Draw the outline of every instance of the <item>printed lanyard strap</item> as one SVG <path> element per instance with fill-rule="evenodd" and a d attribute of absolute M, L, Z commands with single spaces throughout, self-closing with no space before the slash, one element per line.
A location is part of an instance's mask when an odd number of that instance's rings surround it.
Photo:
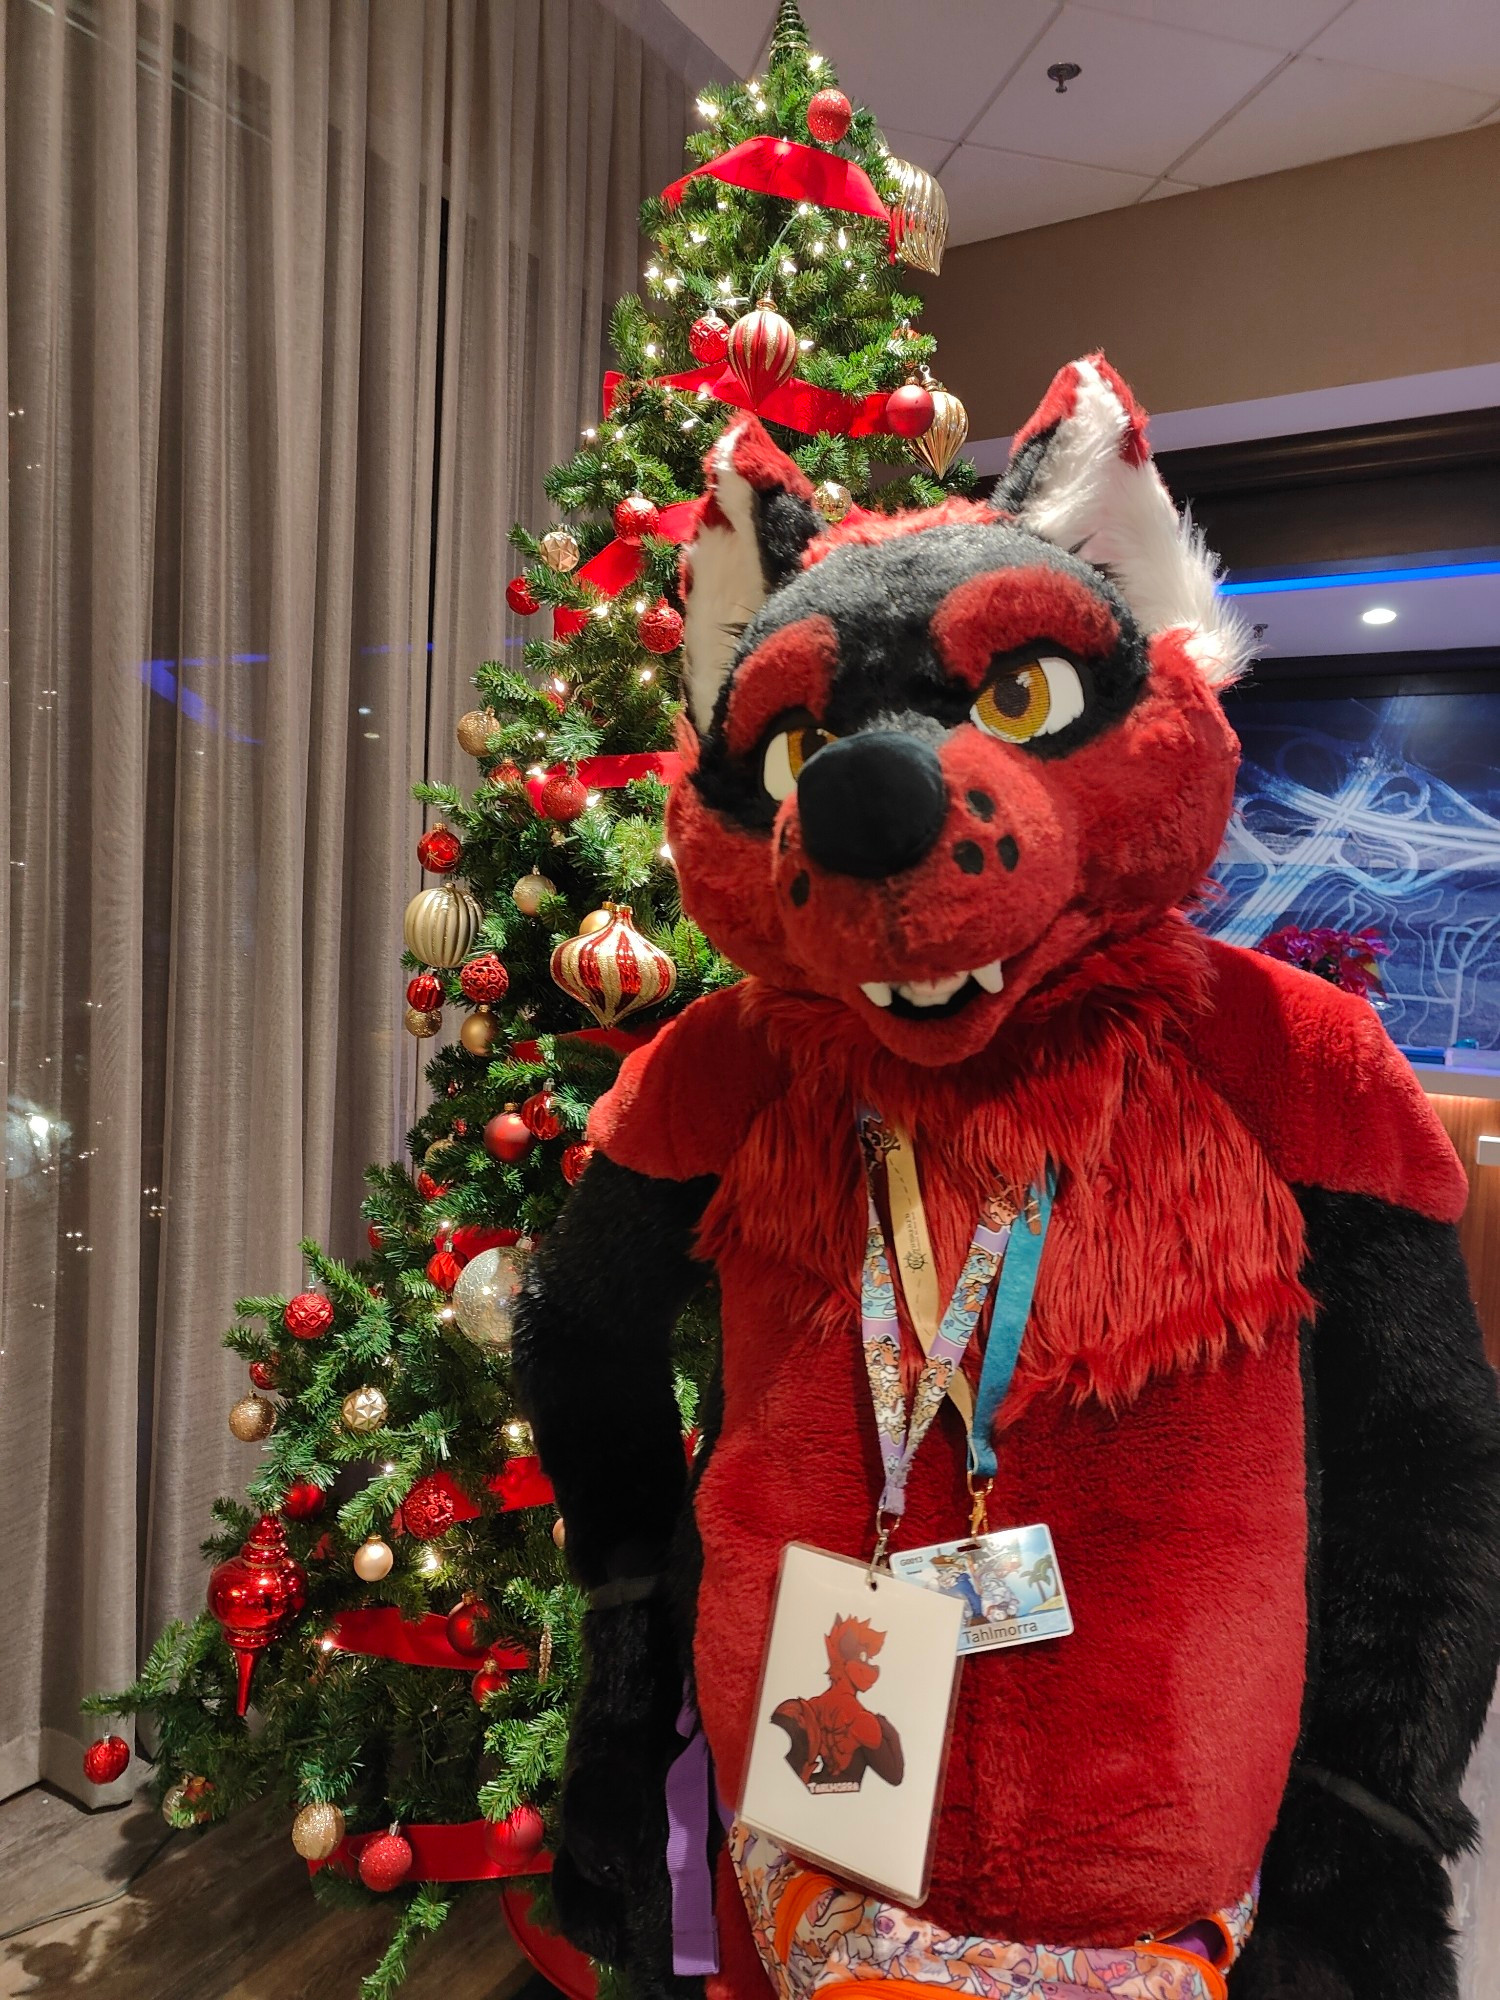
<path fill-rule="evenodd" d="M 864 1110 L 859 1121 L 867 1171 L 867 1242 L 861 1282 L 862 1337 L 884 1474 L 879 1514 L 894 1521 L 904 1513 L 908 1472 L 966 1352 L 998 1270 L 1000 1279 L 969 1432 L 969 1477 L 989 1482 L 997 1469 L 990 1431 L 1013 1376 L 1031 1307 L 1052 1206 L 1054 1183 L 1050 1170 L 1043 1186 L 1032 1190 L 1024 1216 L 996 1230 L 980 1217 L 955 1290 L 932 1337 L 908 1415 L 901 1383 L 901 1345 L 894 1276 L 875 1199 L 874 1168 L 885 1130 L 876 1114 Z"/>

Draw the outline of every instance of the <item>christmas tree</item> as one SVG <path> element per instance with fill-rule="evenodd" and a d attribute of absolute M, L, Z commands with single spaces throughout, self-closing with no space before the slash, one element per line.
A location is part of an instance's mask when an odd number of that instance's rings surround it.
<path fill-rule="evenodd" d="M 615 308 L 603 416 L 545 483 L 558 520 L 512 536 L 525 561 L 506 596 L 521 619 L 550 614 L 551 634 L 527 639 L 523 668 L 488 661 L 477 672 L 478 703 L 457 728 L 474 784 L 417 788 L 436 816 L 417 853 L 432 878 L 406 911 L 407 1029 L 437 1043 L 454 1010 L 463 1022 L 427 1066 L 430 1100 L 409 1136 L 410 1162 L 368 1172 L 369 1259 L 353 1267 L 306 1243 L 307 1291 L 241 1301 L 226 1340 L 249 1364 L 248 1392 L 229 1415 L 236 1436 L 263 1444 L 245 1499 L 217 1502 L 207 1611 L 161 1635 L 133 1688 L 90 1701 L 96 1715 L 149 1715 L 157 1744 L 154 1792 L 173 1826 L 206 1824 L 269 1792 L 286 1803 L 293 1839 L 324 1896 L 390 1895 L 400 1906 L 389 1950 L 360 1987 L 369 2000 L 395 1990 L 416 1937 L 439 1926 L 464 1883 L 500 1883 L 514 1924 L 527 1925 L 515 1886 L 537 1887 L 580 1662 L 580 1601 L 566 1574 L 563 1533 L 509 1380 L 510 1308 L 528 1250 L 587 1166 L 586 1117 L 628 1048 L 695 997 L 736 976 L 682 914 L 662 824 L 676 702 L 676 566 L 709 445 L 740 408 L 755 410 L 812 478 L 825 515 L 935 501 L 972 486 L 962 405 L 930 377 L 933 343 L 913 326 L 921 304 L 897 284 L 897 261 L 933 270 L 942 250 L 942 196 L 926 176 L 888 156 L 869 113 L 852 109 L 786 3 L 764 78 L 704 93 L 691 173 L 645 205 L 646 291 Z M 714 1325 L 701 1308 L 680 1325 L 676 1359 L 685 1436 L 713 1353 Z M 111 1735 L 88 1752 L 91 1777 L 120 1776 L 129 1746 Z"/>

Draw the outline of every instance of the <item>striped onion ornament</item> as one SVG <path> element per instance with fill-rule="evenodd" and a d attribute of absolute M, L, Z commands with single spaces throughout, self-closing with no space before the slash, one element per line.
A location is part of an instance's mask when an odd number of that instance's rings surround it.
<path fill-rule="evenodd" d="M 606 1029 L 635 1011 L 656 1004 L 670 995 L 677 981 L 674 960 L 633 927 L 630 906 L 605 905 L 611 914 L 607 927 L 568 939 L 554 949 L 549 966 L 554 982 L 573 999 L 590 1010 Z"/>
<path fill-rule="evenodd" d="M 774 299 L 767 295 L 760 297 L 754 310 L 735 320 L 727 335 L 727 356 L 730 369 L 745 392 L 752 410 L 758 409 L 761 403 L 790 377 L 796 365 L 799 352 L 798 338 L 792 325 L 776 309 Z"/>

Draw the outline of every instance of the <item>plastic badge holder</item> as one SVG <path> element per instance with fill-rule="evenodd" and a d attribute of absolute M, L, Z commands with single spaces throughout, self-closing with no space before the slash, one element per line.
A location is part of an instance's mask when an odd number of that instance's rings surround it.
<path fill-rule="evenodd" d="M 737 1817 L 793 1854 L 909 1909 L 920 1906 L 927 1894 L 961 1663 L 958 1644 L 965 1608 L 948 1595 L 809 1545 L 794 1543 L 784 1549 Z"/>

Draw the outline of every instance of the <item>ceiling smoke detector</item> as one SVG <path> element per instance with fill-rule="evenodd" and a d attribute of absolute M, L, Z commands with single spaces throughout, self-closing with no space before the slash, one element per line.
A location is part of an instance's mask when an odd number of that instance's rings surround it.
<path fill-rule="evenodd" d="M 1057 94 L 1065 94 L 1069 83 L 1073 81 L 1081 75 L 1081 66 L 1072 62 L 1059 62 L 1050 65 L 1046 73 L 1050 81 L 1055 84 Z"/>

